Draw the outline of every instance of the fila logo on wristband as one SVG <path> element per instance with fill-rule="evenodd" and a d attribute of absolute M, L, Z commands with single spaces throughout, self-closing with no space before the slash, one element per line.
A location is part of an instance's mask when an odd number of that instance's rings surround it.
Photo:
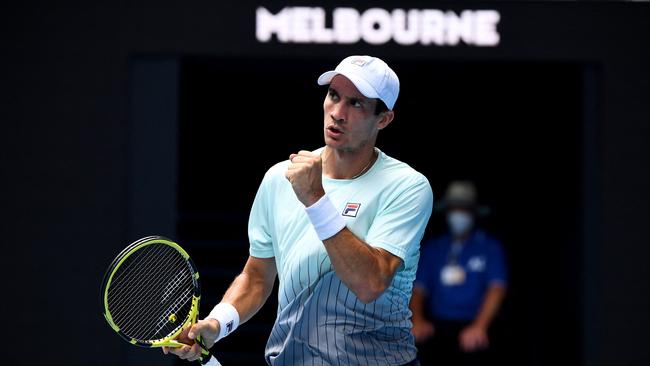
<path fill-rule="evenodd" d="M 223 302 L 216 305 L 210 313 L 207 318 L 217 319 L 220 325 L 219 329 L 219 333 L 216 340 L 217 341 L 228 335 L 235 330 L 236 330 L 239 325 L 239 315 L 235 307 L 227 302 Z"/>
<path fill-rule="evenodd" d="M 347 203 L 342 213 L 343 216 L 354 217 L 356 217 L 360 206 L 360 203 Z"/>

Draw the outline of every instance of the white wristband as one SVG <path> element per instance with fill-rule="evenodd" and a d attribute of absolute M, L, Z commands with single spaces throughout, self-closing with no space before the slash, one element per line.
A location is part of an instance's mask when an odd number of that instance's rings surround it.
<path fill-rule="evenodd" d="M 326 194 L 311 206 L 304 208 L 312 224 L 315 229 L 320 240 L 325 240 L 333 236 L 343 229 L 346 225 L 345 221 L 336 209 Z"/>
<path fill-rule="evenodd" d="M 228 303 L 222 302 L 217 304 L 206 318 L 210 318 L 215 319 L 219 322 L 220 326 L 220 331 L 218 336 L 215 342 L 230 334 L 238 327 L 240 319 L 237 311 L 234 306 Z"/>

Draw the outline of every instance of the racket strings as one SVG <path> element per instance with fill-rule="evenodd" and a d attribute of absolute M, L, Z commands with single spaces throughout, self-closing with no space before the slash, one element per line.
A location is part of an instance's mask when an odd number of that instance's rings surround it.
<path fill-rule="evenodd" d="M 147 247 L 146 250 L 142 249 L 132 255 L 123 265 L 124 269 L 117 272 L 109 293 L 109 309 L 111 310 L 114 320 L 123 331 L 132 335 L 130 330 L 137 319 L 136 315 L 141 316 L 147 314 L 135 314 L 135 310 L 140 309 L 140 312 L 151 307 L 150 301 L 141 301 L 151 298 L 152 292 L 156 289 L 146 284 L 150 283 L 153 276 L 158 275 L 159 268 L 152 266 L 146 261 L 151 261 L 151 258 L 159 258 L 161 247 Z M 168 263 L 160 262 L 160 267 L 168 266 Z"/>
<path fill-rule="evenodd" d="M 131 308 L 125 305 L 126 302 L 134 301 L 134 297 L 149 298 L 155 294 L 156 288 L 152 286 L 147 286 L 143 289 L 145 285 L 152 283 L 156 278 L 160 276 L 160 268 L 154 267 L 150 267 L 143 265 L 135 266 L 129 277 L 124 276 L 112 286 L 116 289 L 121 288 L 126 290 L 118 296 L 114 296 L 117 300 L 113 302 L 113 306 L 123 312 L 127 311 Z M 170 265 L 170 261 L 168 260 L 157 264 L 163 268 L 168 268 Z M 117 312 L 115 313 L 119 315 L 121 313 Z"/>
<path fill-rule="evenodd" d="M 124 262 L 115 273 L 107 295 L 107 304 L 114 322 L 125 335 L 140 340 L 162 339 L 182 326 L 190 312 L 195 283 L 190 265 L 176 249 L 164 244 L 152 244 L 140 248 L 128 258 Z"/>
<path fill-rule="evenodd" d="M 120 269 L 116 277 L 111 286 L 112 293 L 108 292 L 114 296 L 109 300 L 110 308 L 115 309 L 113 312 L 114 317 L 118 317 L 133 308 L 128 303 L 136 300 L 135 297 L 140 297 L 146 299 L 153 297 L 157 287 L 149 286 L 143 290 L 143 287 L 153 278 L 160 275 L 160 270 L 169 266 L 171 258 L 161 259 L 157 266 L 152 266 L 142 262 L 147 259 L 140 256 L 144 253 L 140 251 L 138 256 L 131 261 L 127 262 L 128 266 L 124 266 L 124 270 Z M 163 248 L 161 245 L 151 250 L 156 252 L 149 253 L 149 257 L 155 258 Z M 133 283 L 134 280 L 139 280 L 139 285 Z"/>
<path fill-rule="evenodd" d="M 119 303 L 121 312 L 116 312 L 116 317 L 121 318 L 123 325 L 123 332 L 128 333 L 134 338 L 141 339 L 159 338 L 159 335 L 151 334 L 151 322 L 159 323 L 161 318 L 168 318 L 170 314 L 165 312 L 164 308 L 165 304 L 158 302 L 161 289 L 168 290 L 163 288 L 162 282 L 166 276 L 157 274 L 157 271 L 163 270 L 167 273 L 177 273 L 182 268 L 184 260 L 179 261 L 173 269 L 170 258 L 166 258 L 166 260 L 156 264 L 156 266 L 145 266 L 142 262 L 132 268 L 145 268 L 146 272 L 140 270 L 135 273 L 136 277 L 141 279 L 140 283 L 135 284 L 127 282 L 124 286 L 132 290 L 126 294 L 126 299 L 132 301 L 123 301 Z M 180 312 L 180 309 L 175 309 L 172 305 L 168 311 Z M 173 329 L 179 326 L 172 321 L 171 328 Z M 177 317 L 183 320 L 183 314 L 178 314 Z M 191 283 L 186 282 L 191 289 Z M 131 321 L 126 322 L 127 318 Z M 181 282 L 176 281 L 178 285 Z"/>
<path fill-rule="evenodd" d="M 141 260 L 133 262 L 132 270 L 121 272 L 122 276 L 119 277 L 113 287 L 115 289 L 124 289 L 128 292 L 115 291 L 114 299 L 120 299 L 112 302 L 112 307 L 116 309 L 115 316 L 119 317 L 126 312 L 137 310 L 139 307 L 144 311 L 152 312 L 151 305 L 155 304 L 156 294 L 162 287 L 160 276 L 165 276 L 167 271 L 178 271 L 178 268 L 170 268 L 172 257 L 166 257 L 161 260 L 160 253 L 162 246 L 158 246 L 158 252 L 149 253 L 151 258 L 157 258 L 157 263 L 145 263 Z M 141 304 L 142 300 L 147 300 L 148 307 L 142 306 L 133 308 L 133 305 Z M 177 263 L 177 266 L 182 263 Z"/>
<path fill-rule="evenodd" d="M 142 300 L 137 305 L 147 312 L 138 316 L 140 317 L 135 317 L 135 321 L 129 324 L 128 329 L 123 331 L 134 330 L 133 337 L 139 339 L 156 339 L 164 337 L 167 333 L 153 333 L 152 331 L 155 327 L 154 322 L 158 323 L 163 322 L 168 325 L 168 332 L 170 332 L 182 324 L 170 321 L 169 317 L 172 313 L 177 319 L 182 320 L 184 315 L 180 307 L 173 304 L 167 307 L 168 311 L 164 309 L 166 303 L 160 299 L 160 295 L 158 287 L 151 287 L 141 294 L 133 295 Z M 191 294 L 193 289 L 191 283 L 187 283 L 187 293 Z M 171 300 L 186 301 L 191 300 L 191 296 L 189 298 L 179 299 L 175 297 Z M 157 284 L 154 286 L 162 286 Z M 187 303 L 191 305 L 191 301 Z M 180 287 L 175 290 L 178 291 Z"/>
<path fill-rule="evenodd" d="M 162 334 L 163 336 L 174 330 L 184 322 L 183 314 L 189 313 L 193 291 L 193 286 L 187 286 L 182 282 L 187 278 L 184 273 L 180 273 L 172 279 L 166 287 L 166 291 L 162 295 L 156 312 L 161 315 L 158 319 L 157 323 L 141 324 L 144 334 Z M 173 322 L 169 317 L 173 315 L 175 320 Z M 183 311 L 184 306 L 188 307 L 187 311 Z"/>
<path fill-rule="evenodd" d="M 189 312 L 189 308 L 185 311 L 181 310 L 184 306 L 191 306 L 191 300 L 193 289 L 187 288 L 180 294 L 174 296 L 175 300 L 162 314 L 173 314 Z M 163 316 L 159 318 L 158 324 L 152 326 L 150 331 L 153 331 L 153 334 L 166 334 L 170 333 L 170 330 L 165 331 L 165 329 L 169 329 L 170 323 L 169 316 L 168 318 Z M 171 323 L 175 325 L 174 329 L 178 326 L 183 325 L 179 323 L 177 325 L 173 322 Z"/>
<path fill-rule="evenodd" d="M 153 246 L 145 250 L 141 249 L 137 250 L 129 256 L 121 266 L 117 272 L 113 274 L 113 283 L 118 283 L 126 276 L 132 276 L 134 270 L 137 269 L 144 269 L 144 268 L 136 266 L 142 262 L 142 256 L 153 256 L 161 252 L 163 248 L 159 246 Z M 133 268 L 135 265 L 135 269 Z"/>
<path fill-rule="evenodd" d="M 141 278 L 145 276 L 144 272 L 148 272 L 151 274 L 154 269 L 143 264 L 146 259 L 141 257 L 146 253 L 144 250 L 139 250 L 130 256 L 122 265 L 118 271 L 114 274 L 109 294 L 114 297 L 108 299 L 111 306 L 117 309 L 114 315 L 118 314 L 120 310 L 125 310 L 129 309 L 123 303 L 132 300 L 132 296 L 141 289 L 128 283 L 135 278 Z M 149 248 L 157 253 L 147 253 L 151 257 L 157 255 L 163 249 L 159 246 L 154 248 Z"/>

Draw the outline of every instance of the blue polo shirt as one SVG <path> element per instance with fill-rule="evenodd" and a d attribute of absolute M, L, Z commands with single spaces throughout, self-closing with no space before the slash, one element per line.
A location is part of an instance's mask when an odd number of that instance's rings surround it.
<path fill-rule="evenodd" d="M 492 284 L 507 285 L 507 277 L 505 261 L 501 243 L 480 230 L 475 230 L 469 238 L 462 246 L 456 257 L 456 263 L 464 269 L 465 279 L 462 284 L 446 285 L 441 281 L 441 272 L 450 260 L 452 247 L 452 239 L 450 235 L 446 235 L 424 242 L 416 279 L 415 286 L 425 290 L 429 297 L 429 312 L 436 319 L 472 321 L 479 311 L 488 286 Z"/>

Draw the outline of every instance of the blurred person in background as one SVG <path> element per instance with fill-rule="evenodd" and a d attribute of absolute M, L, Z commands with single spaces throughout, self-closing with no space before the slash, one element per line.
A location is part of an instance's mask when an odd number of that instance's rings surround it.
<path fill-rule="evenodd" d="M 506 292 L 507 278 L 504 254 L 500 242 L 475 226 L 476 217 L 485 213 L 487 209 L 478 205 L 475 185 L 468 181 L 457 181 L 451 183 L 447 189 L 440 207 L 446 214 L 448 233 L 424 243 L 410 306 L 413 313 L 413 331 L 419 351 L 418 357 L 423 365 L 484 365 L 490 363 L 490 342 L 489 329 L 502 304 Z"/>

